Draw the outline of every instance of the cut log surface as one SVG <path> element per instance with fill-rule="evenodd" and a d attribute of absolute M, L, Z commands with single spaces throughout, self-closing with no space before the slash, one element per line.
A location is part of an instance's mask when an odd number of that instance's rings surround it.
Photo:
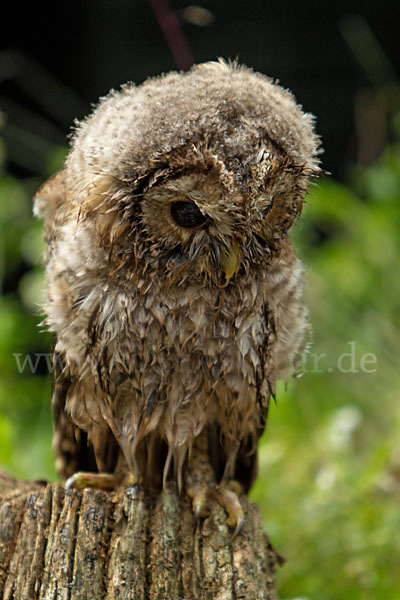
<path fill-rule="evenodd" d="M 258 507 L 243 499 L 246 519 L 242 532 L 231 542 L 232 533 L 227 524 L 225 511 L 217 503 L 195 529 L 190 500 L 180 498 L 172 484 L 153 502 L 139 488 L 129 488 L 112 492 L 90 489 L 65 491 L 59 484 L 19 481 L 0 471 L 0 598 L 7 600 L 101 600 L 105 599 L 120 600 L 202 600 L 259 599 L 276 600 L 275 583 L 276 555 L 262 529 L 262 520 Z"/>

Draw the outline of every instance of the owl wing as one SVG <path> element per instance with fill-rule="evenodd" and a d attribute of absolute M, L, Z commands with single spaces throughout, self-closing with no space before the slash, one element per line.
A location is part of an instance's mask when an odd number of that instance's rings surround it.
<path fill-rule="evenodd" d="M 71 419 L 65 410 L 66 402 L 71 384 L 71 379 L 66 370 L 66 366 L 63 357 L 55 351 L 56 343 L 56 338 L 54 338 L 53 353 L 53 386 L 52 403 L 53 425 L 53 449 L 55 453 L 57 473 L 64 479 L 71 475 L 84 464 L 96 468 L 94 458 L 89 452 L 86 434 L 74 425 Z M 63 223 L 66 207 L 65 171 L 61 170 L 48 179 L 39 189 L 34 198 L 34 215 L 44 218 L 45 263 L 50 261 L 59 226 Z"/>
<path fill-rule="evenodd" d="M 98 464 L 108 472 L 112 472 L 117 461 L 118 453 L 118 445 L 111 431 L 102 429 L 97 432 L 95 426 L 91 434 L 91 439 L 89 443 L 88 434 L 74 423 L 66 408 L 69 398 L 79 384 L 69 370 L 63 356 L 56 349 L 56 338 L 54 338 L 53 353 L 53 383 L 52 404 L 53 426 L 53 449 L 55 454 L 57 471 L 61 478 L 66 479 L 77 471 L 85 471 L 98 472 Z M 51 260 L 55 242 L 58 238 L 60 228 L 68 217 L 68 201 L 65 182 L 65 173 L 63 169 L 54 175 L 40 187 L 34 199 L 34 211 L 36 215 L 44 218 L 45 262 Z M 95 442 L 96 454 L 91 442 Z"/>
<path fill-rule="evenodd" d="M 53 384 L 52 405 L 53 427 L 53 450 L 55 454 L 57 472 L 61 478 L 65 480 L 78 471 L 91 472 L 99 472 L 114 473 L 120 451 L 119 447 L 111 430 L 93 426 L 89 440 L 88 434 L 73 422 L 66 408 L 68 399 L 71 394 L 75 396 L 76 382 L 69 371 L 61 354 L 53 348 Z"/>
<path fill-rule="evenodd" d="M 249 434 L 248 438 L 243 440 L 239 448 L 236 461 L 235 473 L 235 477 L 242 485 L 247 492 L 248 492 L 254 483 L 257 475 L 258 464 L 257 457 L 257 443 L 264 431 L 268 417 L 269 407 L 271 397 L 275 399 L 275 382 L 270 375 L 271 363 L 270 349 L 275 342 L 276 334 L 275 318 L 273 313 L 265 305 L 263 308 L 263 323 L 262 334 L 258 340 L 257 351 L 260 361 L 255 373 L 256 387 L 256 394 L 254 410 L 258 413 L 258 426 Z"/>
<path fill-rule="evenodd" d="M 92 446 L 89 444 L 87 434 L 81 429 L 74 424 L 71 418 L 65 409 L 68 395 L 73 385 L 73 382 L 67 370 L 62 356 L 53 349 L 53 382 L 52 405 L 53 427 L 53 450 L 55 454 L 56 469 L 60 477 L 65 480 L 77 471 L 90 471 L 97 472 L 97 465 Z"/>

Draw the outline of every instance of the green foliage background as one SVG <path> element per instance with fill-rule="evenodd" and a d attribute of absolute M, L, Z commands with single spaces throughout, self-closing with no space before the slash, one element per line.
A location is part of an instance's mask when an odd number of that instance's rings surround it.
<path fill-rule="evenodd" d="M 315 337 L 301 377 L 281 385 L 260 448 L 260 475 L 251 496 L 262 508 L 267 530 L 276 549 L 289 560 L 279 573 L 280 598 L 398 600 L 400 587 L 399 565 L 400 561 L 400 415 L 399 398 L 400 301 L 399 254 L 400 204 L 400 118 L 392 122 L 392 141 L 371 166 L 350 168 L 347 184 L 339 183 L 333 177 L 321 179 L 310 192 L 304 214 L 294 233 L 296 248 L 307 268 L 308 282 L 307 296 Z M 43 286 L 41 224 L 31 216 L 31 198 L 38 184 L 61 165 L 66 148 L 56 148 L 45 157 L 42 172 L 36 177 L 18 181 L 6 171 L 7 148 L 2 143 L 1 149 L 0 198 L 0 281 L 3 291 L 0 302 L 0 465 L 15 476 L 30 479 L 56 479 L 51 448 L 50 380 L 44 355 L 51 349 L 51 336 L 40 332 L 40 304 Z M 40 366 L 37 374 L 24 361 L 27 355 Z"/>

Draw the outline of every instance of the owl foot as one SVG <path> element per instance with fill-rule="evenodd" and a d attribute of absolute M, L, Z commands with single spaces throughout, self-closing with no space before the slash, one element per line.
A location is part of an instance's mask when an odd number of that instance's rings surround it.
<path fill-rule="evenodd" d="M 236 480 L 231 480 L 226 482 L 222 482 L 219 486 L 213 489 L 206 485 L 197 483 L 187 489 L 187 493 L 192 499 L 192 504 L 195 520 L 195 526 L 197 526 L 200 517 L 205 516 L 209 499 L 214 499 L 225 509 L 228 515 L 227 522 L 228 526 L 235 529 L 229 541 L 234 540 L 243 528 L 244 520 L 244 514 L 243 509 L 239 500 L 239 496 L 243 491 L 241 486 Z"/>
<path fill-rule="evenodd" d="M 119 475 L 108 473 L 98 473 L 78 471 L 68 478 L 65 483 L 64 488 L 69 489 L 73 488 L 77 489 L 81 489 L 88 487 L 105 490 L 110 490 L 122 485 L 127 486 L 132 486 L 136 483 L 131 475 L 123 478 Z"/>
<path fill-rule="evenodd" d="M 207 499 L 209 495 L 210 491 L 207 485 L 196 483 L 187 489 L 187 493 L 192 499 L 192 507 L 194 515 L 195 521 L 195 527 L 197 527 L 200 517 L 205 517 L 207 510 Z"/>
<path fill-rule="evenodd" d="M 230 540 L 232 542 L 242 530 L 244 523 L 244 514 L 243 509 L 239 500 L 239 497 L 243 490 L 240 484 L 235 480 L 231 480 L 226 482 L 222 482 L 217 489 L 212 491 L 212 495 L 219 504 L 225 509 L 228 514 L 227 523 L 229 527 L 234 528 L 234 530 Z"/>

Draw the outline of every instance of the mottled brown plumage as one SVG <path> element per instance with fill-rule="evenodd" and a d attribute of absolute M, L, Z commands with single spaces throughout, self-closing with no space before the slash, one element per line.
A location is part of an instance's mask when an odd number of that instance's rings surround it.
<path fill-rule="evenodd" d="M 181 488 L 204 490 L 237 479 L 247 491 L 254 478 L 257 440 L 264 429 L 269 403 L 277 379 L 291 373 L 307 342 L 306 311 L 302 303 L 303 271 L 290 243 L 289 230 L 300 212 L 310 177 L 318 173 L 319 141 L 313 130 L 313 116 L 302 112 L 291 94 L 269 79 L 246 68 L 221 62 L 201 64 L 185 74 L 173 73 L 149 80 L 139 87 L 129 84 L 103 98 L 90 117 L 78 124 L 64 170 L 46 183 L 36 195 L 36 212 L 45 218 L 47 297 L 45 306 L 47 326 L 55 333 L 54 440 L 58 471 L 65 479 L 79 468 L 127 476 L 154 490 L 173 478 Z"/>

